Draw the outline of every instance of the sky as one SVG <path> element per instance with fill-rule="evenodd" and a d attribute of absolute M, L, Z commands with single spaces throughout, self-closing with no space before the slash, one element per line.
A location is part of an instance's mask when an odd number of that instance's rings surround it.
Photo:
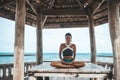
<path fill-rule="evenodd" d="M 77 49 L 77 53 L 90 53 L 90 45 L 89 28 L 87 27 L 85 28 L 73 28 L 51 29 L 43 29 L 43 47 L 43 53 L 57 53 L 59 52 L 59 48 L 60 44 L 65 42 L 65 38 L 64 35 L 68 32 L 72 34 L 72 43 L 76 44 Z M 14 47 L 15 31 L 15 22 L 10 20 L 6 19 L 0 17 L 0 52 L 14 52 Z M 97 53 L 112 53 L 111 41 L 110 39 L 108 23 L 98 26 L 95 27 L 95 33 L 96 43 L 96 47 Z M 25 25 L 25 44 L 24 48 L 25 52 L 36 52 L 36 28 L 31 26 Z"/>

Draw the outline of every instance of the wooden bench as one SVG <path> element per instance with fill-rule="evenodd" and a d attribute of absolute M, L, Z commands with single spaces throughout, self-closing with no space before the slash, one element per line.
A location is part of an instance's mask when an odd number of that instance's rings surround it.
<path fill-rule="evenodd" d="M 42 64 L 29 69 L 28 72 L 29 80 L 35 80 L 42 79 L 42 77 L 45 77 L 45 80 L 49 80 L 49 77 L 67 77 L 82 78 L 105 78 L 103 79 L 109 78 L 110 74 L 111 71 L 107 69 L 106 69 L 103 67 L 96 65 L 98 64 L 89 63 L 85 63 L 86 65 L 85 67 L 75 68 L 57 68 L 50 66 L 50 62 L 45 62 Z"/>

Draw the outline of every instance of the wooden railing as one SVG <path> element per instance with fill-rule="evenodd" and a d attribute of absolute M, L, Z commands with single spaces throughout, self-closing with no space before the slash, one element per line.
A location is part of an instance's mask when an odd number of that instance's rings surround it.
<path fill-rule="evenodd" d="M 0 80 L 13 80 L 13 64 L 0 64 Z M 34 62 L 28 62 L 23 65 L 25 65 L 24 70 L 25 68 L 24 73 L 26 77 L 27 73 L 28 69 L 36 65 L 36 63 Z"/>
<path fill-rule="evenodd" d="M 0 64 L 0 80 L 13 80 L 13 77 L 12 79 L 13 75 L 13 64 Z M 109 78 L 112 78 L 114 73 L 113 66 L 113 64 L 112 63 L 98 62 L 97 63 L 97 64 L 106 68 L 110 70 L 111 70 L 111 74 L 110 74 Z M 25 65 L 24 70 L 25 68 L 24 73 L 26 77 L 27 73 L 28 69 L 35 66 L 37 64 L 34 62 L 28 62 L 23 65 Z"/>
<path fill-rule="evenodd" d="M 114 72 L 113 63 L 101 62 L 97 62 L 97 64 L 105 68 L 110 70 L 110 73 L 107 80 L 110 80 L 108 79 L 112 80 L 113 78 Z"/>
<path fill-rule="evenodd" d="M 5 80 L 10 79 L 11 80 L 12 79 L 13 69 L 13 64 L 0 64 L 0 80 Z"/>

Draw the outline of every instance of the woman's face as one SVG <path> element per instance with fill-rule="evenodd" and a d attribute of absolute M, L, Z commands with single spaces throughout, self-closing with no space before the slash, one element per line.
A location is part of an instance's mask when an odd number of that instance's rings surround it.
<path fill-rule="evenodd" d="M 67 43 L 70 43 L 71 41 L 71 36 L 69 35 L 68 34 L 65 38 Z"/>

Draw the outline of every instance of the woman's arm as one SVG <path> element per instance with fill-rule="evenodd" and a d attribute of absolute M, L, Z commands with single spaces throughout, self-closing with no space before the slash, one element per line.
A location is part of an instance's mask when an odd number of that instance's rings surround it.
<path fill-rule="evenodd" d="M 73 61 L 75 60 L 76 54 L 76 46 L 77 45 L 73 44 L 73 48 L 74 52 Z"/>
<path fill-rule="evenodd" d="M 61 43 L 59 50 L 59 57 L 62 61 L 63 60 L 61 55 L 62 49 L 62 45 Z"/>

